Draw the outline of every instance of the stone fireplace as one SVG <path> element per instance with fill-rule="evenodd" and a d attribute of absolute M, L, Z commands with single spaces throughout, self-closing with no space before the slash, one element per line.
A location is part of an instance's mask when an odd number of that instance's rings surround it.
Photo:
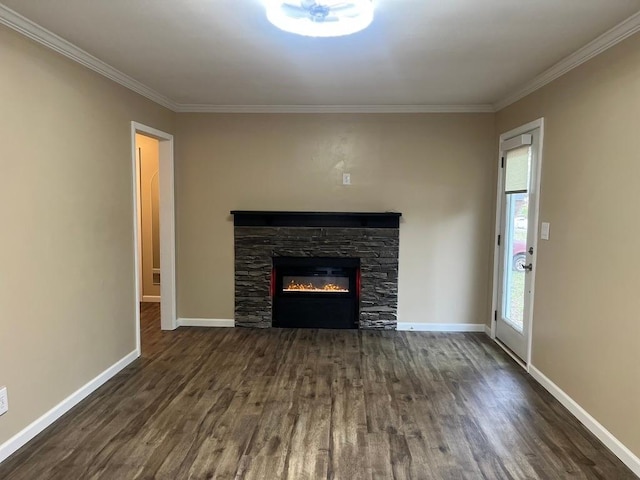
<path fill-rule="evenodd" d="M 240 327 L 268 328 L 273 326 L 327 328 L 396 329 L 399 237 L 399 213 L 348 213 L 232 211 L 234 218 L 235 268 L 235 324 Z M 357 269 L 357 279 L 338 272 L 344 266 Z M 348 297 L 353 303 L 353 320 L 348 326 Z M 277 272 L 288 262 L 290 266 L 279 276 Z M 317 271 L 309 270 L 314 264 L 318 267 Z M 324 323 L 322 312 L 329 317 Z M 289 323 L 297 318 L 299 324 Z M 294 270 L 297 264 L 302 270 Z"/>

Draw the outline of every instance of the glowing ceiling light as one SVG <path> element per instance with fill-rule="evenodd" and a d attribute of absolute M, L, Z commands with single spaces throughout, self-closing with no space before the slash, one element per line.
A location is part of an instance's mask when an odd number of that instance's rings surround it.
<path fill-rule="evenodd" d="M 374 16 L 373 0 L 265 0 L 268 20 L 274 25 L 282 30 L 301 35 L 315 37 L 332 37 L 348 35 L 358 32 L 366 28 L 372 23 Z"/>

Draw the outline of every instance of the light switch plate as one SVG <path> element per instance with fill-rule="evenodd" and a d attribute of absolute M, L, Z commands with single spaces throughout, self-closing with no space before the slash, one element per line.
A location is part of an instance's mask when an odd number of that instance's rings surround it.
<path fill-rule="evenodd" d="M 545 240 L 549 240 L 550 230 L 550 223 L 546 222 L 542 222 L 541 227 L 541 239 Z"/>
<path fill-rule="evenodd" d="M 1 415 L 5 414 L 8 410 L 8 398 L 7 389 L 6 387 L 2 387 L 1 389 L 0 387 L 0 415 Z"/>
<path fill-rule="evenodd" d="M 351 185 L 351 178 L 349 173 L 343 173 L 343 185 Z"/>

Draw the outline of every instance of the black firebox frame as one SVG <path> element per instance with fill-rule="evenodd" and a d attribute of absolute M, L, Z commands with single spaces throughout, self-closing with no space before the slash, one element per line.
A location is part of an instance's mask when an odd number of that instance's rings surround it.
<path fill-rule="evenodd" d="M 272 326 L 279 328 L 309 328 L 358 329 L 360 286 L 360 258 L 305 257 L 273 257 L 273 266 L 271 282 L 272 304 Z M 283 276 L 331 276 L 343 276 L 349 278 L 349 292 L 330 292 L 324 293 L 299 291 L 293 292 L 285 292 L 283 288 Z"/>

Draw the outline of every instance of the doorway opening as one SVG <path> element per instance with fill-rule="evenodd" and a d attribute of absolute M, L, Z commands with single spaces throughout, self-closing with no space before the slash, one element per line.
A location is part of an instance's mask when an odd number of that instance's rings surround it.
<path fill-rule="evenodd" d="M 493 311 L 491 335 L 512 356 L 527 369 L 531 359 L 531 343 L 539 218 L 538 217 L 544 119 L 540 119 L 501 135 L 500 146 L 496 218 L 496 243 L 494 260 Z"/>
<path fill-rule="evenodd" d="M 133 121 L 131 125 L 134 207 L 134 239 L 136 290 L 136 337 L 138 354 L 141 354 L 141 319 L 145 321 L 145 328 L 149 327 L 146 320 L 160 316 L 160 329 L 165 330 L 174 330 L 177 326 L 175 279 L 175 224 L 173 136 Z"/>
<path fill-rule="evenodd" d="M 139 250 L 140 254 L 139 259 L 140 268 L 138 280 L 142 294 L 141 299 L 142 303 L 160 303 L 161 297 L 160 286 L 161 280 L 160 257 L 159 210 L 159 140 L 142 134 L 136 133 L 137 170 L 138 174 L 137 189 L 138 204 Z"/>

